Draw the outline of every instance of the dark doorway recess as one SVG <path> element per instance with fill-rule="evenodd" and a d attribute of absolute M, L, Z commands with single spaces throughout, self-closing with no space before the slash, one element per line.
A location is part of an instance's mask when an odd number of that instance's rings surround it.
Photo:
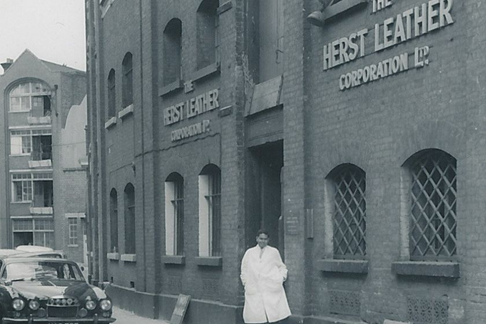
<path fill-rule="evenodd" d="M 270 235 L 270 245 L 278 248 L 283 256 L 283 224 L 281 219 L 282 211 L 282 201 L 281 203 L 282 189 L 281 174 L 283 166 L 283 142 L 282 140 L 253 147 L 248 149 L 247 192 L 246 208 L 247 212 L 246 239 L 247 247 L 255 245 L 255 238 L 257 231 L 261 228 L 266 229 Z"/>

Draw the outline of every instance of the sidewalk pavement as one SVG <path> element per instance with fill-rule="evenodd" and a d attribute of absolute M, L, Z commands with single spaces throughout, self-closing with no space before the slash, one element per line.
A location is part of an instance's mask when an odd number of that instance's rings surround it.
<path fill-rule="evenodd" d="M 117 319 L 116 320 L 115 324 L 135 324 L 133 323 L 140 324 L 169 324 L 169 322 L 161 319 L 152 319 L 144 317 L 139 316 L 130 311 L 124 310 L 114 306 L 113 311 L 113 317 Z"/>

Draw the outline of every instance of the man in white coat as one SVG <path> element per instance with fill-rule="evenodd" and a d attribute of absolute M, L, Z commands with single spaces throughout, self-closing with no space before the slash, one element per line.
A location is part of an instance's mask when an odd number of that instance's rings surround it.
<path fill-rule="evenodd" d="M 275 248 L 267 245 L 269 240 L 268 231 L 260 230 L 257 235 L 256 240 L 258 244 L 254 247 L 248 249 L 243 257 L 241 267 L 241 278 L 245 291 L 245 303 L 243 313 L 243 318 L 245 323 L 275 323 L 285 319 L 291 315 L 283 285 L 283 283 L 287 278 L 287 269 L 280 256 L 279 251 Z"/>

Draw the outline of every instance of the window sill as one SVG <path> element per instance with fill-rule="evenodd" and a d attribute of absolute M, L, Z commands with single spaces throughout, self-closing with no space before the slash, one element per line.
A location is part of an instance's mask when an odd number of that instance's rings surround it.
<path fill-rule="evenodd" d="M 226 116 L 231 115 L 232 111 L 232 105 L 227 106 L 222 108 L 220 108 L 218 115 L 219 117 L 223 117 Z"/>
<path fill-rule="evenodd" d="M 133 114 L 134 109 L 133 104 L 130 104 L 119 112 L 118 113 L 118 118 L 122 119 L 126 117 L 131 114 Z"/>
<path fill-rule="evenodd" d="M 24 113 L 32 111 L 30 109 L 28 110 L 16 110 L 12 111 L 12 110 L 7 113 L 15 113 L 13 114 L 18 113 Z"/>
<path fill-rule="evenodd" d="M 402 261 L 398 262 L 392 262 L 392 270 L 395 274 L 399 275 L 420 276 L 436 277 L 455 278 L 460 278 L 460 270 L 459 263 L 455 262 L 438 262 L 432 261 L 428 262 L 414 261 Z"/>
<path fill-rule="evenodd" d="M 29 116 L 27 118 L 30 125 L 49 124 L 51 124 L 51 117 L 49 116 L 41 116 L 37 117 Z"/>
<path fill-rule="evenodd" d="M 217 14 L 220 15 L 225 12 L 231 9 L 232 7 L 232 2 L 230 1 L 228 1 L 224 3 L 217 9 Z"/>
<path fill-rule="evenodd" d="M 105 129 L 108 129 L 116 125 L 117 121 L 116 117 L 112 117 L 106 121 L 105 124 Z"/>
<path fill-rule="evenodd" d="M 136 254 L 121 254 L 120 259 L 121 261 L 128 262 L 136 262 Z"/>
<path fill-rule="evenodd" d="M 196 257 L 195 260 L 197 265 L 200 266 L 217 267 L 221 267 L 222 265 L 222 257 Z"/>
<path fill-rule="evenodd" d="M 120 254 L 118 253 L 107 253 L 107 259 L 110 260 L 119 260 L 120 258 Z"/>
<path fill-rule="evenodd" d="M 368 273 L 368 260 L 352 260 L 330 259 L 323 259 L 317 261 L 317 266 L 320 271 L 327 272 L 347 273 L 364 274 Z"/>
<path fill-rule="evenodd" d="M 166 256 L 162 256 L 162 263 L 167 264 L 180 265 L 184 265 L 185 263 L 185 256 L 181 255 L 164 255 Z"/>
<path fill-rule="evenodd" d="M 215 62 L 215 63 L 209 65 L 196 71 L 192 76 L 192 81 L 197 81 L 209 76 L 215 73 L 220 71 L 220 64 L 219 62 Z"/>
<path fill-rule="evenodd" d="M 52 166 L 52 160 L 50 159 L 46 160 L 38 160 L 34 161 L 32 160 L 28 161 L 29 167 L 30 168 L 51 168 Z"/>
<path fill-rule="evenodd" d="M 177 80 L 164 86 L 160 88 L 159 89 L 159 96 L 164 96 L 183 87 L 183 81 L 179 79 L 177 79 Z"/>
<path fill-rule="evenodd" d="M 52 215 L 53 213 L 53 207 L 30 207 L 30 214 L 33 215 Z"/>
<path fill-rule="evenodd" d="M 358 6 L 363 5 L 365 5 L 369 2 L 366 0 L 344 0 L 334 5 L 332 5 L 328 7 L 324 10 L 324 14 L 325 20 L 339 16 L 339 15 L 348 11 Z"/>
<path fill-rule="evenodd" d="M 71 248 L 75 248 L 79 247 L 79 244 L 68 244 L 68 247 Z"/>

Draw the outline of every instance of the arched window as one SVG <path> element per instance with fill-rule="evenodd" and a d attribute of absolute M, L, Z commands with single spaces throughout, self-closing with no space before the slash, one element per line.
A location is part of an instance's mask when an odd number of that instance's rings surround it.
<path fill-rule="evenodd" d="M 334 169 L 327 178 L 331 183 L 331 193 L 329 197 L 332 202 L 329 206 L 331 210 L 333 229 L 333 256 L 337 259 L 362 259 L 366 254 L 366 200 L 365 196 L 366 186 L 366 175 L 364 171 L 358 167 L 352 164 L 342 164 Z"/>
<path fill-rule="evenodd" d="M 181 78 L 181 69 L 182 39 L 182 23 L 179 19 L 173 18 L 167 25 L 163 33 L 163 84 L 166 85 L 176 81 Z"/>
<path fill-rule="evenodd" d="M 107 85 L 108 87 L 108 118 L 115 117 L 116 113 L 116 83 L 115 70 L 111 69 L 109 73 Z"/>
<path fill-rule="evenodd" d="M 409 190 L 410 200 L 409 237 L 410 259 L 415 260 L 441 260 L 453 258 L 457 252 L 457 244 L 456 233 L 457 225 L 456 204 L 457 190 L 456 167 L 457 163 L 454 157 L 443 151 L 436 149 L 428 149 L 419 152 L 410 157 L 405 164 L 409 174 L 410 184 Z"/>
<path fill-rule="evenodd" d="M 125 211 L 125 254 L 136 254 L 136 245 L 135 210 L 135 190 L 132 184 L 128 184 L 125 188 L 124 193 Z"/>
<path fill-rule="evenodd" d="M 173 173 L 165 180 L 165 219 L 166 255 L 184 255 L 184 179 L 179 173 Z"/>
<path fill-rule="evenodd" d="M 219 23 L 217 11 L 219 4 L 219 0 L 203 0 L 197 11 L 197 68 L 200 69 L 216 62 L 219 48 L 219 35 L 218 31 Z"/>
<path fill-rule="evenodd" d="M 117 191 L 113 188 L 110 193 L 110 217 L 109 221 L 110 225 L 110 250 L 113 252 L 119 252 L 118 241 L 118 200 Z"/>
<path fill-rule="evenodd" d="M 51 112 L 51 102 L 50 97 L 51 93 L 50 89 L 46 83 L 37 81 L 38 82 L 27 82 L 21 83 L 12 88 L 9 93 L 9 102 L 10 104 L 9 111 L 32 111 L 31 114 L 34 117 L 39 117 L 50 116 Z"/>
<path fill-rule="evenodd" d="M 199 176 L 199 256 L 221 256 L 221 172 L 219 168 L 212 164 L 205 166 Z"/>
<path fill-rule="evenodd" d="M 127 53 L 124 58 L 122 64 L 122 70 L 123 74 L 122 79 L 122 103 L 124 108 L 128 106 L 133 103 L 133 76 L 132 55 L 131 53 Z"/>

